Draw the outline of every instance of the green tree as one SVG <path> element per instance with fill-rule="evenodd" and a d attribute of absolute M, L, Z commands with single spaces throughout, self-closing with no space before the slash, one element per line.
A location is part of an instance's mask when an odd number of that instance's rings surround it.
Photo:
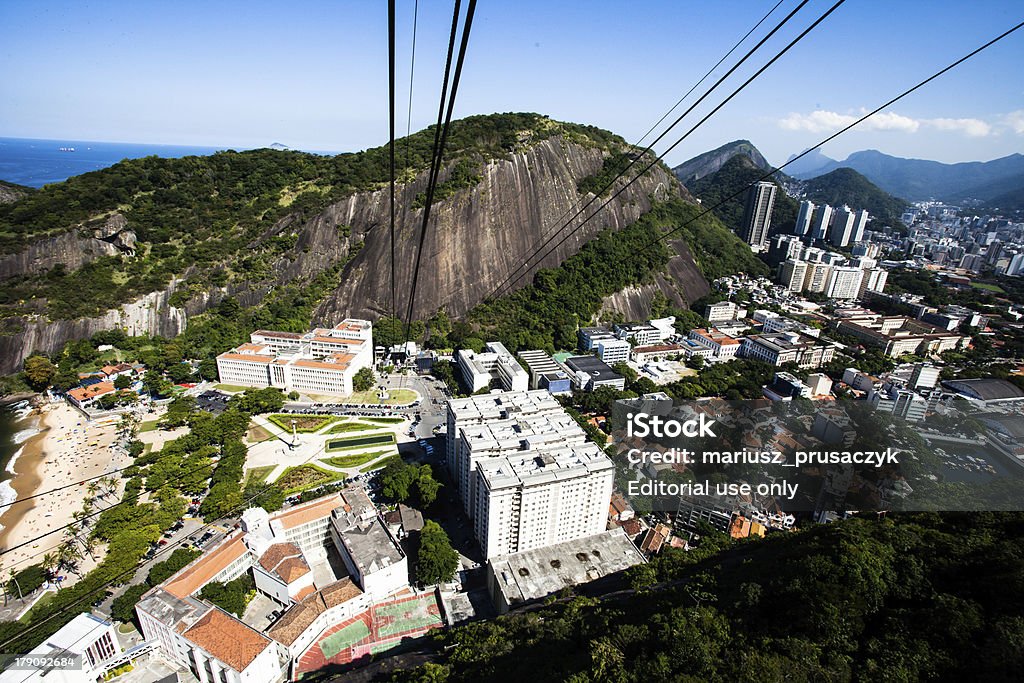
<path fill-rule="evenodd" d="M 135 606 L 141 598 L 144 593 L 150 590 L 151 586 L 146 583 L 139 583 L 131 586 L 123 593 L 113 600 L 111 607 L 111 616 L 117 621 L 124 623 L 130 623 L 135 621 L 136 617 Z"/>
<path fill-rule="evenodd" d="M 458 567 L 459 555 L 452 547 L 447 533 L 434 520 L 427 520 L 424 525 L 419 536 L 419 546 L 416 570 L 417 579 L 424 585 L 431 585 L 449 581 L 453 578 Z"/>
<path fill-rule="evenodd" d="M 353 389 L 357 392 L 362 392 L 369 391 L 374 385 L 376 381 L 375 375 L 372 369 L 368 367 L 363 367 L 353 376 Z"/>
<path fill-rule="evenodd" d="M 24 363 L 24 371 L 26 380 L 32 388 L 40 391 L 48 387 L 57 374 L 57 368 L 47 357 L 40 355 L 35 355 L 27 358 Z"/>
<path fill-rule="evenodd" d="M 128 389 L 131 385 L 132 381 L 130 377 L 126 375 L 118 375 L 113 382 L 115 389 L 122 390 Z"/>

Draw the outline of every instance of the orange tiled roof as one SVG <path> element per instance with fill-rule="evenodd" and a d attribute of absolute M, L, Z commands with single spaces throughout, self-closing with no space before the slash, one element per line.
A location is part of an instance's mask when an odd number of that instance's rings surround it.
<path fill-rule="evenodd" d="M 111 375 L 118 371 L 118 366 L 110 365 L 106 365 L 101 368 L 101 372 L 106 375 Z"/>
<path fill-rule="evenodd" d="M 309 573 L 310 569 L 302 556 L 300 549 L 294 543 L 277 543 L 269 547 L 259 559 L 260 565 L 269 572 L 274 572 L 286 583 L 291 583 L 297 579 Z"/>
<path fill-rule="evenodd" d="M 218 359 L 252 362 L 266 364 L 270 364 L 273 360 L 272 356 L 232 353 L 228 352 L 220 355 Z"/>
<path fill-rule="evenodd" d="M 272 515 L 270 519 L 279 521 L 283 528 L 290 529 L 315 520 L 328 517 L 335 508 L 341 506 L 342 502 L 340 495 L 336 493 L 330 496 L 306 503 Z"/>
<path fill-rule="evenodd" d="M 245 670 L 259 654 L 269 646 L 271 642 L 268 638 L 218 608 L 214 607 L 183 633 L 184 637 L 239 673 Z"/>
<path fill-rule="evenodd" d="M 268 631 L 269 637 L 289 647 L 321 613 L 329 609 L 361 595 L 362 591 L 347 577 L 325 587 L 316 593 L 305 596 L 302 600 L 291 607 Z"/>
<path fill-rule="evenodd" d="M 204 585 L 212 580 L 215 576 L 248 551 L 240 534 L 218 546 L 211 552 L 204 553 L 200 558 L 173 577 L 163 586 L 164 590 L 179 598 L 184 599 L 201 589 Z"/>
<path fill-rule="evenodd" d="M 115 391 L 114 383 L 108 382 L 102 382 L 86 387 L 80 387 L 73 389 L 68 392 L 69 396 L 80 402 L 86 400 L 92 399 Z"/>
<path fill-rule="evenodd" d="M 363 340 L 357 339 L 346 338 L 326 336 L 314 336 L 313 341 L 333 343 L 340 343 L 354 345 L 360 345 L 364 343 Z"/>

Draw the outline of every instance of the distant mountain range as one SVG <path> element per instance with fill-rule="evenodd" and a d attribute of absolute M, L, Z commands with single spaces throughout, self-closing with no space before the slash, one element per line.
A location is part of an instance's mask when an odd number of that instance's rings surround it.
<path fill-rule="evenodd" d="M 838 168 L 851 168 L 862 174 L 879 187 L 891 194 L 913 201 L 934 199 L 952 202 L 975 200 L 994 207 L 1005 208 L 1022 208 L 1024 204 L 1024 155 L 1017 153 L 987 162 L 968 162 L 949 164 L 934 161 L 896 157 L 874 150 L 866 150 L 852 154 L 842 161 L 833 160 L 817 151 L 798 161 L 786 169 L 794 177 L 805 179 L 821 176 Z"/>
<path fill-rule="evenodd" d="M 738 140 L 693 158 L 674 168 L 673 172 L 706 207 L 723 204 L 714 211 L 726 225 L 735 231 L 739 231 L 745 204 L 745 189 L 773 168 L 753 144 L 745 140 Z M 779 171 L 770 178 L 779 186 L 772 214 L 772 233 L 791 232 L 798 210 L 798 198 L 839 206 L 846 204 L 855 209 L 866 209 L 879 224 L 896 225 L 907 202 L 890 194 L 853 169 L 837 168 L 808 180 L 799 180 Z M 816 150 L 799 161 L 805 161 L 814 157 L 828 159 Z"/>

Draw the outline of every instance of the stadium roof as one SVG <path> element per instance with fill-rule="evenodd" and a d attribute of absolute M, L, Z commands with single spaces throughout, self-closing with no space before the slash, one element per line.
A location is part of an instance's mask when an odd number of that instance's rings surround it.
<path fill-rule="evenodd" d="M 988 378 L 977 379 L 947 380 L 942 382 L 943 386 L 950 390 L 971 398 L 986 401 L 1019 400 L 1024 399 L 1024 390 L 1004 379 Z"/>

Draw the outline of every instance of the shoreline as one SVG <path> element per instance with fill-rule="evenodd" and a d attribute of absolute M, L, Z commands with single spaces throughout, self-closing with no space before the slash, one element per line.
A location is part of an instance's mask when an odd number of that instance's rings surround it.
<path fill-rule="evenodd" d="M 14 476 L 8 481 L 20 500 L 73 482 L 98 476 L 124 464 L 127 455 L 110 447 L 116 441 L 115 425 L 91 423 L 75 409 L 65 403 L 55 403 L 42 406 L 38 413 L 37 432 L 25 441 L 13 467 Z M 61 531 L 37 539 L 40 535 L 73 522 L 75 512 L 81 510 L 89 494 L 85 483 L 29 500 L 25 500 L 3 509 L 0 515 L 0 549 L 27 544 L 0 556 L 0 570 L 6 574 L 13 568 L 17 571 L 41 562 L 44 555 L 57 549 L 66 539 Z M 84 551 L 85 558 L 79 563 L 79 571 L 84 573 L 96 564 Z M 73 583 L 76 577 L 62 570 L 61 574 L 67 575 L 66 585 Z M 98 503 L 95 509 L 106 506 Z"/>

